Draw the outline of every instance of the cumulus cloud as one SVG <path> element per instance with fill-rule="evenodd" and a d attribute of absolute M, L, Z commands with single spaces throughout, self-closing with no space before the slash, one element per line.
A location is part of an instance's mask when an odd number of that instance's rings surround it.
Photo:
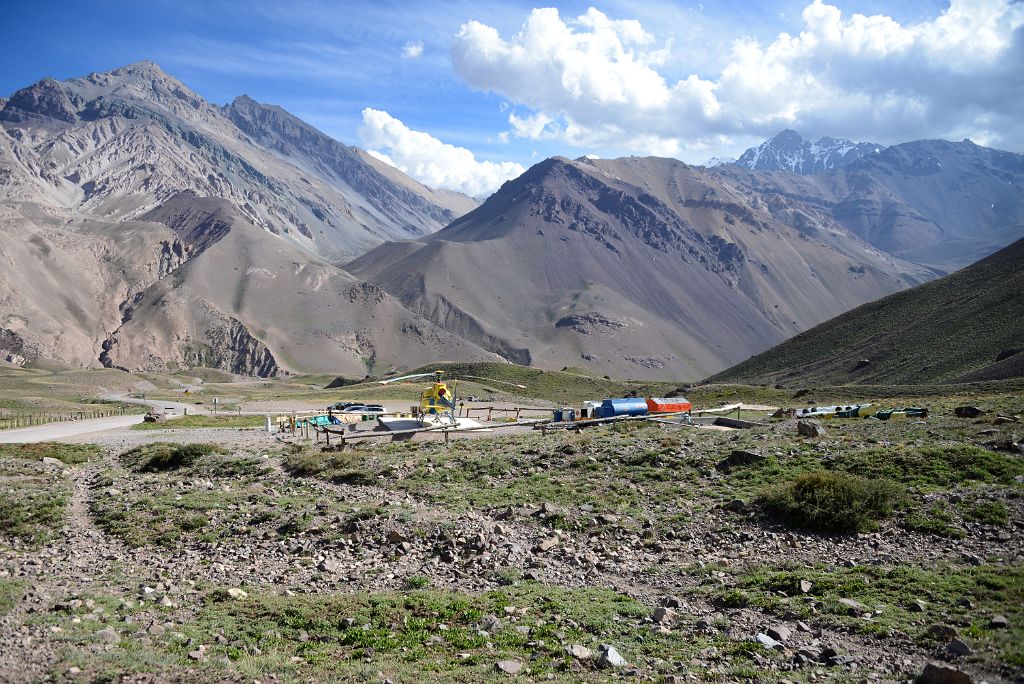
<path fill-rule="evenodd" d="M 409 42 L 404 45 L 402 51 L 402 57 L 405 59 L 416 59 L 422 56 L 424 48 L 422 41 L 415 41 L 413 42 Z"/>
<path fill-rule="evenodd" d="M 1018 2 L 997 0 L 956 0 L 937 17 L 906 26 L 887 16 L 844 15 L 837 7 L 815 0 L 804 8 L 798 34 L 782 33 L 767 45 L 748 38 L 732 44 L 723 68 L 712 77 L 693 74 L 673 81 L 662 74 L 674 51 L 686 51 L 686 45 L 659 46 L 657 38 L 638 22 L 612 19 L 594 8 L 573 19 L 563 18 L 556 9 L 533 9 L 518 34 L 503 38 L 496 29 L 475 20 L 462 25 L 451 53 L 456 71 L 473 87 L 503 95 L 521 111 L 509 113 L 510 134 L 517 137 L 558 140 L 578 147 L 608 147 L 673 155 L 684 149 L 713 148 L 730 138 L 771 135 L 788 126 L 809 135 L 834 134 L 886 143 L 922 137 L 972 137 L 980 142 L 1019 150 L 1024 145 L 1024 5 Z"/>
<path fill-rule="evenodd" d="M 444 143 L 424 132 L 413 130 L 384 111 L 367 108 L 362 111 L 362 125 L 359 133 L 362 141 L 372 155 L 431 187 L 454 190 L 478 197 L 491 194 L 504 182 L 521 174 L 526 169 L 518 163 L 506 162 L 478 161 L 470 150 Z"/>

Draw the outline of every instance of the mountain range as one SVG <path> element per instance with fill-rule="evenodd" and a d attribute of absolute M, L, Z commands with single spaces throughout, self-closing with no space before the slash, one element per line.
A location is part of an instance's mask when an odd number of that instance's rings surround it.
<path fill-rule="evenodd" d="M 160 370 L 206 365 L 254 375 L 311 371 L 353 376 L 444 360 L 514 361 L 548 367 L 579 366 L 614 375 L 696 379 L 731 365 L 849 309 L 963 266 L 1024 235 L 1024 157 L 962 142 L 920 141 L 857 154 L 825 153 L 820 171 L 786 156 L 786 170 L 747 168 L 740 162 L 707 168 L 655 157 L 603 160 L 554 158 L 539 162 L 482 203 L 461 194 L 428 188 L 358 148 L 343 145 L 284 110 L 243 96 L 222 107 L 210 103 L 149 62 L 66 81 L 44 79 L 0 102 L 0 358 L 50 359 L 76 366 Z M 781 159 L 787 132 L 757 159 Z"/>

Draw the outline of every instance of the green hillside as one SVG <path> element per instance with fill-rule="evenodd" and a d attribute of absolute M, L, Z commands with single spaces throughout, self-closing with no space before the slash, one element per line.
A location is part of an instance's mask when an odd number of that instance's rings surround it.
<path fill-rule="evenodd" d="M 945 277 L 862 306 L 826 322 L 710 378 L 710 382 L 736 382 L 773 383 L 785 386 L 812 385 L 945 383 L 993 380 L 1024 376 L 1024 239 L 1019 241 L 974 264 Z"/>

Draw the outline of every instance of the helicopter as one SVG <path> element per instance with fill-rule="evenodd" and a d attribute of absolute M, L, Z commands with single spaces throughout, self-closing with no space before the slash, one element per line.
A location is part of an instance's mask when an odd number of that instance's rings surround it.
<path fill-rule="evenodd" d="M 457 381 L 445 382 L 443 369 L 429 372 L 406 375 L 379 381 L 381 385 L 424 377 L 434 376 L 434 383 L 420 394 L 419 412 L 415 419 L 382 417 L 377 419 L 381 424 L 393 430 L 412 426 L 410 422 L 415 421 L 415 427 L 421 428 L 438 426 L 459 427 L 480 427 L 479 423 L 468 418 L 461 418 L 456 415 L 457 399 Z M 513 386 L 520 389 L 526 389 L 525 385 L 476 376 L 464 375 L 460 379 L 472 379 Z"/>

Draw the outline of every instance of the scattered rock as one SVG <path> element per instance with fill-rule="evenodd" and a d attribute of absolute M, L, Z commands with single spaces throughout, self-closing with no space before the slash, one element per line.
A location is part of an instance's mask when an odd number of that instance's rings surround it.
<path fill-rule="evenodd" d="M 963 418 L 974 418 L 982 414 L 983 412 L 980 408 L 972 406 L 959 406 L 954 409 L 954 415 Z"/>
<path fill-rule="evenodd" d="M 518 675 L 522 670 L 523 666 L 522 662 L 515 660 L 503 660 L 496 663 L 495 668 L 500 671 L 510 675 Z"/>
<path fill-rule="evenodd" d="M 559 545 L 560 541 L 558 537 L 554 536 L 543 540 L 536 546 L 536 550 L 541 552 L 545 552 L 549 551 Z"/>
<path fill-rule="evenodd" d="M 961 657 L 969 655 L 973 653 L 973 649 L 964 641 L 958 638 L 953 640 L 947 645 L 946 649 L 949 654 L 954 657 Z"/>
<path fill-rule="evenodd" d="M 825 436 L 826 432 L 821 423 L 816 420 L 810 419 L 803 419 L 798 421 L 797 428 L 798 434 L 805 437 L 816 438 Z"/>
<path fill-rule="evenodd" d="M 766 648 L 778 650 L 784 650 L 785 648 L 784 644 L 776 640 L 767 634 L 763 633 L 759 633 L 755 635 L 754 640 Z"/>
<path fill-rule="evenodd" d="M 588 647 L 578 644 L 573 644 L 568 647 L 567 650 L 570 656 L 578 660 L 589 660 L 594 656 L 593 651 Z"/>
<path fill-rule="evenodd" d="M 95 633 L 98 639 L 106 643 L 116 643 L 120 640 L 120 636 L 116 630 L 112 627 L 107 627 Z"/>
<path fill-rule="evenodd" d="M 753 451 L 741 450 L 733 450 L 730 455 L 719 461 L 716 465 L 717 469 L 727 472 L 734 468 L 762 464 L 768 460 L 767 457 Z"/>
<path fill-rule="evenodd" d="M 670 609 L 666 607 L 657 607 L 651 617 L 652 621 L 656 623 L 669 623 L 673 621 L 674 617 L 674 612 Z"/>
<path fill-rule="evenodd" d="M 597 664 L 599 668 L 619 668 L 627 666 L 628 663 L 612 644 L 603 644 L 600 648 Z"/>
<path fill-rule="evenodd" d="M 940 640 L 947 641 L 957 638 L 959 634 L 955 628 L 947 625 L 937 624 L 933 624 L 928 627 L 927 632 L 931 636 Z"/>
<path fill-rule="evenodd" d="M 392 544 L 398 544 L 409 543 L 413 540 L 411 538 L 396 530 L 390 530 L 387 535 L 387 541 Z"/>
<path fill-rule="evenodd" d="M 971 676 L 957 669 L 938 663 L 928 663 L 917 679 L 918 684 L 972 684 L 973 681 Z"/>
<path fill-rule="evenodd" d="M 848 613 L 852 616 L 858 616 L 868 612 L 864 605 L 855 600 L 847 598 L 841 598 L 837 601 L 848 608 Z"/>
<path fill-rule="evenodd" d="M 143 418 L 144 422 L 151 423 L 164 423 L 167 421 L 167 417 L 165 413 L 161 412 L 154 411 L 150 411 L 145 414 Z"/>
<path fill-rule="evenodd" d="M 318 564 L 318 569 L 324 572 L 335 573 L 339 573 L 342 569 L 341 563 L 333 559 L 325 559 Z"/>

